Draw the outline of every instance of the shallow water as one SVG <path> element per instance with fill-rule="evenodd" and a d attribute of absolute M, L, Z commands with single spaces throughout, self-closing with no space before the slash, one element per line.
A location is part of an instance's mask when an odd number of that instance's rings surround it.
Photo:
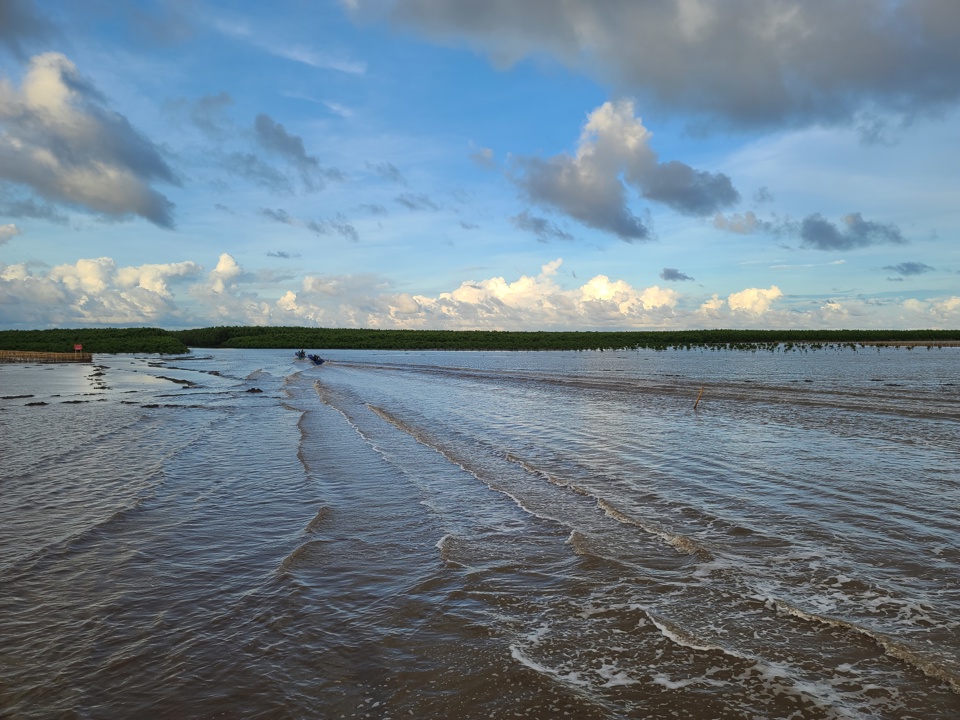
<path fill-rule="evenodd" d="M 855 718 L 953 718 L 960 714 L 960 349 L 880 350 L 755 353 L 722 351 L 542 353 L 323 352 L 329 362 L 317 368 L 280 351 L 197 351 L 186 357 L 95 356 L 95 365 L 0 366 L 0 717 L 199 717 Z"/>

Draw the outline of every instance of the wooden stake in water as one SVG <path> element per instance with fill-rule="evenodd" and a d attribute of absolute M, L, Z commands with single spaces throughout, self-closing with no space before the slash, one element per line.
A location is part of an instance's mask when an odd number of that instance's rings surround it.
<path fill-rule="evenodd" d="M 694 405 L 694 410 L 696 410 L 699 402 L 701 398 L 703 392 L 704 386 L 701 386 L 700 391 Z"/>

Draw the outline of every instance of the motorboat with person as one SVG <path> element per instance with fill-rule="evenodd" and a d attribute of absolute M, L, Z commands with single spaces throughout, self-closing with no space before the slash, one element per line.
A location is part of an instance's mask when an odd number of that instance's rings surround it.
<path fill-rule="evenodd" d="M 303 360 L 308 359 L 315 365 L 321 365 L 326 361 L 318 355 L 313 353 L 308 354 L 302 349 L 295 352 L 294 355 L 297 360 Z"/>

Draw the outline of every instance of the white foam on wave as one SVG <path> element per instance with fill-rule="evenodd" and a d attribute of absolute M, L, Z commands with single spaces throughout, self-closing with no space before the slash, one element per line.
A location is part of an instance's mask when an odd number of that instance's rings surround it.
<path fill-rule="evenodd" d="M 687 678 L 680 680 L 673 680 L 667 675 L 663 673 L 657 673 L 652 676 L 653 682 L 657 684 L 672 690 L 680 689 L 690 685 L 697 684 L 700 678 Z"/>
<path fill-rule="evenodd" d="M 884 634 L 842 619 L 834 618 L 806 611 L 776 598 L 770 598 L 777 611 L 802 619 L 823 624 L 859 634 L 870 639 L 888 655 L 902 661 L 950 687 L 954 693 L 960 694 L 960 676 L 930 659 L 922 657 L 905 645 L 892 639 Z"/>
<path fill-rule="evenodd" d="M 338 412 L 345 420 L 350 427 L 369 445 L 373 446 L 373 443 L 366 436 L 359 427 L 345 410 L 334 402 L 330 396 L 328 389 L 318 380 L 314 382 L 314 387 L 320 400 L 326 405 Z"/>
<path fill-rule="evenodd" d="M 758 662 L 746 672 L 756 674 L 773 694 L 792 696 L 817 706 L 827 717 L 842 720 L 854 720 L 865 716 L 859 711 L 851 712 L 848 706 L 850 700 L 847 693 L 840 692 L 829 680 L 818 683 L 798 678 L 795 668 L 784 662 Z M 862 707 L 864 699 L 858 691 L 856 704 Z M 874 717 L 871 712 L 867 717 Z"/>
<path fill-rule="evenodd" d="M 677 645 L 700 652 L 720 651 L 724 655 L 747 663 L 746 669 L 733 680 L 759 680 L 771 697 L 786 695 L 793 696 L 824 711 L 824 718 L 853 718 L 894 717 L 902 702 L 896 689 L 874 683 L 866 683 L 857 668 L 848 663 L 838 665 L 833 676 L 829 674 L 812 678 L 807 671 L 785 662 L 774 662 L 749 654 L 743 654 L 697 638 L 683 629 L 655 615 L 644 606 L 635 606 L 644 611 L 664 638 Z M 726 667 L 712 667 L 700 678 L 677 678 L 664 672 L 651 677 L 654 682 L 670 689 L 678 689 L 691 685 L 706 685 L 721 687 L 731 683 L 710 676 L 730 668 Z M 606 608 L 599 606 L 587 606 L 581 614 L 587 618 L 604 613 Z M 776 603 L 768 598 L 768 609 L 776 612 Z"/>
<path fill-rule="evenodd" d="M 383 419 L 409 435 L 420 444 L 431 449 L 488 487 L 509 497 L 524 512 L 538 519 L 565 524 L 557 517 L 539 512 L 524 503 L 521 498 L 500 486 L 496 485 L 494 481 L 484 478 L 479 472 L 470 467 L 463 461 L 431 439 L 424 433 L 409 425 L 382 408 L 368 404 L 369 409 Z"/>
<path fill-rule="evenodd" d="M 602 498 L 597 498 L 597 506 L 608 516 L 623 524 L 635 526 L 657 537 L 680 552 L 708 561 L 713 559 L 712 553 L 694 540 L 686 536 L 670 532 L 651 523 L 642 521 L 626 513 Z"/>
<path fill-rule="evenodd" d="M 729 561 L 714 557 L 710 561 L 698 563 L 692 575 L 702 582 L 706 582 L 710 577 L 716 573 L 723 573 L 735 568 L 734 564 Z"/>
<path fill-rule="evenodd" d="M 741 660 L 748 658 L 737 653 L 717 645 L 709 644 L 699 641 L 690 633 L 663 619 L 658 617 L 647 609 L 642 608 L 651 622 L 660 632 L 663 636 L 677 645 L 702 652 L 719 652 Z"/>
<path fill-rule="evenodd" d="M 639 681 L 630 676 L 625 670 L 621 670 L 616 664 L 611 664 L 605 663 L 595 671 L 599 676 L 606 681 L 602 686 L 607 688 L 637 684 Z"/>
<path fill-rule="evenodd" d="M 468 567 L 465 563 L 454 559 L 454 554 L 456 550 L 455 545 L 458 538 L 454 533 L 447 533 L 437 541 L 435 545 L 441 560 L 445 563 L 459 567 L 464 568 Z"/>
<path fill-rule="evenodd" d="M 665 638 L 678 645 L 700 652 L 718 652 L 735 659 L 747 662 L 749 666 L 740 674 L 732 679 L 742 681 L 754 677 L 760 677 L 773 695 L 784 694 L 797 696 L 827 711 L 827 717 L 844 718 L 855 718 L 861 715 L 847 713 L 843 708 L 847 698 L 830 683 L 820 684 L 803 678 L 801 673 L 787 664 L 765 661 L 751 655 L 742 654 L 721 646 L 700 641 L 684 630 L 645 610 L 649 618 Z M 712 667 L 703 677 L 674 680 L 664 673 L 653 676 L 653 682 L 675 690 L 695 683 L 721 687 L 729 683 L 708 676 L 718 671 Z"/>
<path fill-rule="evenodd" d="M 586 687 L 590 684 L 580 677 L 580 673 L 573 671 L 567 673 L 563 673 L 553 668 L 548 667 L 535 661 L 523 652 L 521 648 L 514 644 L 510 644 L 511 657 L 523 665 L 540 674 L 545 675 L 563 683 L 580 687 Z"/>
<path fill-rule="evenodd" d="M 900 628 L 938 628 L 950 629 L 960 625 L 950 619 L 949 614 L 918 597 L 904 597 L 901 593 L 878 586 L 875 581 L 864 581 L 841 572 L 819 579 L 815 572 L 798 588 L 795 584 L 785 588 L 775 578 L 757 576 L 751 581 L 758 593 L 755 598 L 771 606 L 772 599 L 785 594 L 795 598 L 798 591 L 803 591 L 802 602 L 816 613 L 825 616 L 836 615 L 871 616 Z M 817 564 L 816 570 L 826 566 Z"/>

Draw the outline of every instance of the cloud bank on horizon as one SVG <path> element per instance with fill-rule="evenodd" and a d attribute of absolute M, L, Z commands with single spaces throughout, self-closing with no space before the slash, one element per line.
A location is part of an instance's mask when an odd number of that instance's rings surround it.
<path fill-rule="evenodd" d="M 62 0 L 0 0 L 0 328 L 138 325 L 169 327 L 238 324 L 480 329 L 674 329 L 694 327 L 960 328 L 960 177 L 954 172 L 960 158 L 960 5 L 952 0 L 651 0 L 587 0 L 465 3 L 454 0 L 285 0 L 275 3 L 158 0 L 93 6 Z"/>

